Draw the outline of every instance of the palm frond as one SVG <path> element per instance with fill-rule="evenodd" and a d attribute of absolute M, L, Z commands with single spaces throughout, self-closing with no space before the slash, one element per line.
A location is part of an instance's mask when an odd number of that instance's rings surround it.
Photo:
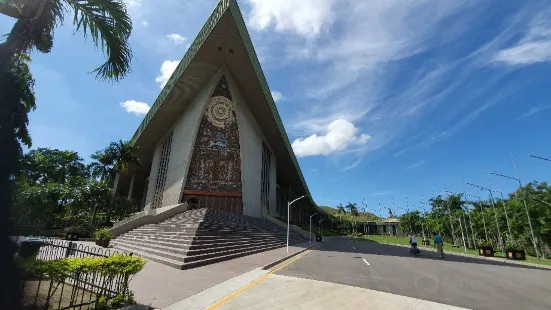
<path fill-rule="evenodd" d="M 130 17 L 126 11 L 125 4 L 120 0 L 63 0 L 74 10 L 74 15 L 73 22 L 76 27 L 76 31 L 82 30 L 85 37 L 90 36 L 95 46 L 107 54 L 107 61 L 93 71 L 99 79 L 117 81 L 128 74 L 131 70 L 132 53 L 128 42 L 132 29 L 132 23 Z"/>

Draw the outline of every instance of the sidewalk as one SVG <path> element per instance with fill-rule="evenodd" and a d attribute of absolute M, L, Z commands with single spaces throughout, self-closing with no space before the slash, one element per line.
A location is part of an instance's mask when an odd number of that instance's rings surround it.
<path fill-rule="evenodd" d="M 312 246 L 316 245 L 316 243 L 303 242 L 289 247 L 289 252 L 288 254 L 285 247 L 218 263 L 188 270 L 178 270 L 152 261 L 148 261 L 143 270 L 134 277 L 130 283 L 130 289 L 134 292 L 136 301 L 141 304 L 148 305 L 158 308 L 163 308 L 198 293 L 211 287 L 246 273 L 255 275 L 265 272 L 260 268 L 282 259 L 290 255 L 303 251 Z M 237 285 L 234 289 L 240 288 Z"/>

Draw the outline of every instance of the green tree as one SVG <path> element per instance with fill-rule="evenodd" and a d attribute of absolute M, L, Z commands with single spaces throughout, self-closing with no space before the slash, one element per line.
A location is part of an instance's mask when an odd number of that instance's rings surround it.
<path fill-rule="evenodd" d="M 91 156 L 95 161 L 89 166 L 93 176 L 105 181 L 112 185 L 115 191 L 118 183 L 118 172 L 126 173 L 130 165 L 140 166 L 140 159 L 137 157 L 138 147 L 130 141 L 124 141 L 120 140 L 117 142 L 111 142 L 108 147 L 95 153 Z"/>
<path fill-rule="evenodd" d="M 45 148 L 40 148 L 30 151 L 21 158 L 21 174 L 32 184 L 63 183 L 75 181 L 88 178 L 88 170 L 82 159 L 76 152 Z"/>
<path fill-rule="evenodd" d="M 343 204 L 340 204 L 337 208 L 338 212 L 336 213 L 341 214 L 341 213 L 343 214 L 347 213 L 346 212 L 345 208 L 341 205 Z"/>
<path fill-rule="evenodd" d="M 422 234 L 423 230 L 422 223 L 423 219 L 420 212 L 416 210 L 414 211 L 410 211 L 400 216 L 400 227 L 402 231 L 410 233 L 418 234 Z"/>

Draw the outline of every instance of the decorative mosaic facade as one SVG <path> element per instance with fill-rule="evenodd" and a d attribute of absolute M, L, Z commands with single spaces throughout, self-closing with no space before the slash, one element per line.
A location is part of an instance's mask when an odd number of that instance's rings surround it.
<path fill-rule="evenodd" d="M 214 208 L 237 213 L 242 213 L 242 201 L 241 166 L 239 134 L 235 105 L 232 99 L 226 79 L 222 77 L 208 103 L 200 124 L 194 148 L 184 189 L 183 202 L 193 196 L 198 198 L 199 202 L 198 208 L 205 207 Z"/>

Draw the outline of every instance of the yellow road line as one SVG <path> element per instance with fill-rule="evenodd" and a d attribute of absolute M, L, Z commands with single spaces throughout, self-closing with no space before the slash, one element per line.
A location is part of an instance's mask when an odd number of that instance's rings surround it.
<path fill-rule="evenodd" d="M 211 310 L 216 309 L 240 294 L 246 290 L 264 280 L 274 273 L 282 269 L 292 263 L 311 252 L 313 249 L 309 249 L 283 265 L 273 270 L 259 278 L 242 287 L 238 290 L 220 300 L 214 304 L 208 307 L 207 310 Z"/>

